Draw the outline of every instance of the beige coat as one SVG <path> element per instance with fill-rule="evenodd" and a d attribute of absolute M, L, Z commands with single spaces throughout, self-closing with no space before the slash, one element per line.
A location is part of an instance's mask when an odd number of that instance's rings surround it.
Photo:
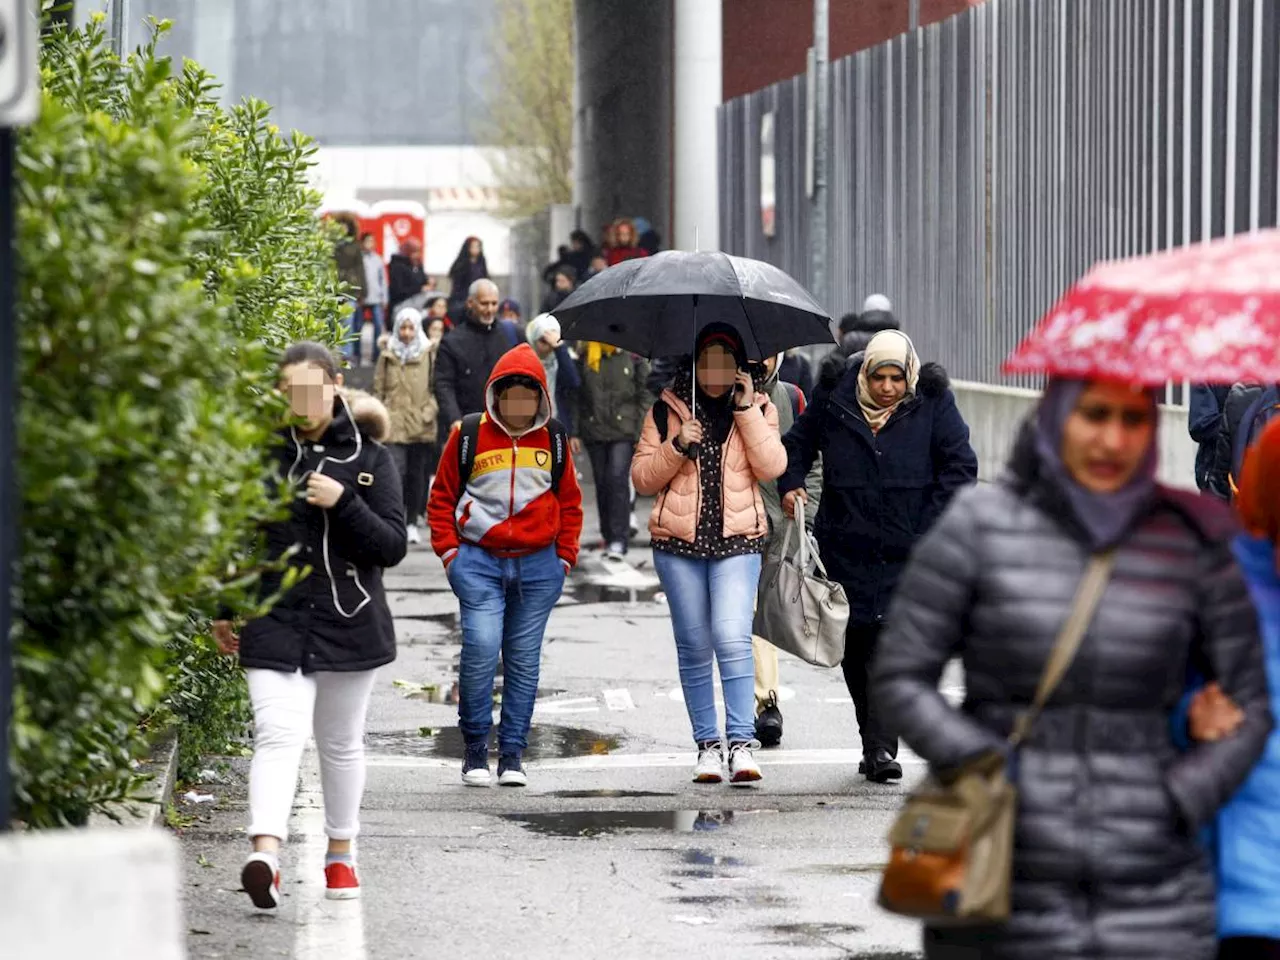
<path fill-rule="evenodd" d="M 400 444 L 413 443 L 434 443 L 437 439 L 438 404 L 434 394 L 434 382 L 437 344 L 433 344 L 421 356 L 405 364 L 387 350 L 381 354 L 376 367 L 374 381 L 374 395 L 387 406 L 391 421 L 391 430 L 388 442 Z"/>
<path fill-rule="evenodd" d="M 778 478 L 787 468 L 787 455 L 780 438 L 778 411 L 765 395 L 759 394 L 757 407 L 733 414 L 734 422 L 722 450 L 724 537 L 743 536 L 754 539 L 768 535 L 769 523 L 758 484 Z M 692 416 L 688 406 L 667 389 L 662 396 L 670 413 L 666 441 L 661 443 L 652 410 L 647 412 L 632 464 L 632 479 L 638 494 L 657 497 L 648 525 L 653 539 L 676 539 L 694 542 L 702 495 L 698 464 L 679 453 L 673 445 L 682 424 Z"/>

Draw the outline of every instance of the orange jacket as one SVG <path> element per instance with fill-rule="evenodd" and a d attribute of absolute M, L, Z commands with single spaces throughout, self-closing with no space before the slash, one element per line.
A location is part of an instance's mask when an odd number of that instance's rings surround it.
<path fill-rule="evenodd" d="M 757 405 L 746 411 L 734 412 L 734 422 L 722 451 L 724 537 L 743 535 L 753 539 L 766 536 L 770 527 L 758 484 L 779 478 L 787 467 L 787 455 L 780 438 L 778 412 L 765 395 L 757 394 Z M 673 445 L 682 424 L 692 416 L 689 407 L 669 389 L 661 394 L 670 413 L 666 440 L 660 442 L 652 407 L 646 416 L 632 464 L 632 479 L 638 494 L 658 497 L 648 522 L 652 539 L 676 539 L 694 542 L 702 495 L 698 464 L 677 451 Z"/>
<path fill-rule="evenodd" d="M 460 429 L 452 430 L 444 448 L 427 507 L 433 549 L 448 566 L 463 540 L 501 556 L 524 556 L 555 543 L 558 557 L 571 567 L 576 563 L 583 517 L 582 497 L 570 451 L 565 451 L 565 465 L 558 492 L 552 489 L 551 435 L 546 426 L 550 419 L 551 403 L 544 368 L 530 345 L 521 344 L 500 357 L 485 388 L 487 412 L 481 420 L 471 477 L 463 484 L 459 476 L 458 449 Z M 539 412 L 532 428 L 519 436 L 512 436 L 497 417 L 496 381 L 517 373 L 535 379 L 543 389 Z"/>

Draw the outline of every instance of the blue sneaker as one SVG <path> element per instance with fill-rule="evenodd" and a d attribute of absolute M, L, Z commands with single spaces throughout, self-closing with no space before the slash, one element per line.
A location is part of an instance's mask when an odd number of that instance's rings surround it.
<path fill-rule="evenodd" d="M 488 763 L 488 744 L 484 741 L 467 744 L 462 774 L 464 785 L 476 787 L 488 787 L 491 783 L 491 773 Z"/>
<path fill-rule="evenodd" d="M 521 756 L 518 752 L 509 754 L 504 754 L 500 757 L 498 769 L 498 782 L 500 786 L 516 786 L 520 787 L 527 786 L 528 782 L 527 776 L 523 769 Z"/>

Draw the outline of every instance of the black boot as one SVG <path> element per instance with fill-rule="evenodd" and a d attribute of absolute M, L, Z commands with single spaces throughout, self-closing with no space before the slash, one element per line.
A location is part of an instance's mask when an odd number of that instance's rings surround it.
<path fill-rule="evenodd" d="M 903 778 L 903 771 L 901 766 L 885 748 L 879 748 L 866 755 L 859 769 L 870 782 L 883 783 Z"/>
<path fill-rule="evenodd" d="M 755 735 L 763 747 L 775 747 L 780 744 L 783 732 L 783 719 L 777 703 L 776 694 L 771 692 L 764 709 L 757 717 L 755 723 Z"/>

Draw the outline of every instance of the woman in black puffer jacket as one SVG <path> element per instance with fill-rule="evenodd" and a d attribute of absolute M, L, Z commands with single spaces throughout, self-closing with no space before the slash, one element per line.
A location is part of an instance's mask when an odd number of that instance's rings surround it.
<path fill-rule="evenodd" d="M 328 850 L 325 871 L 329 899 L 352 899 L 360 894 L 351 853 L 364 785 L 363 725 L 377 668 L 395 659 L 395 632 L 382 585 L 382 571 L 405 557 L 407 540 L 401 484 L 389 451 L 379 442 L 389 431 L 389 416 L 381 403 L 366 395 L 340 391 L 342 379 L 331 351 L 319 344 L 306 342 L 289 347 L 281 361 L 281 385 L 302 424 L 282 431 L 276 453 L 278 481 L 298 487 L 288 517 L 266 527 L 269 558 L 278 560 L 297 547 L 290 569 L 310 567 L 312 572 L 286 592 L 264 617 L 250 621 L 237 637 L 226 619 L 214 622 L 215 638 L 224 653 L 238 652 L 247 677 L 255 718 L 255 748 L 249 780 L 250 836 L 254 851 L 241 872 L 244 887 L 259 908 L 278 907 L 280 894 L 278 851 L 286 837 L 300 760 L 307 740 L 314 732 L 323 783 Z M 263 598 L 279 593 L 284 575 L 277 573 L 263 578 Z"/>
<path fill-rule="evenodd" d="M 1015 447 L 1006 478 L 962 492 L 915 551 L 898 587 L 873 669 L 872 692 L 884 719 L 942 776 L 987 753 L 1003 752 L 1015 719 L 1028 707 L 1092 553 L 1116 550 L 1114 571 L 1078 654 L 1020 752 L 1011 920 L 998 927 L 925 928 L 925 955 L 932 960 L 1064 960 L 1082 958 L 1209 960 L 1215 956 L 1214 882 L 1197 831 L 1243 781 L 1263 749 L 1272 724 L 1255 612 L 1229 546 L 1234 524 L 1223 505 L 1156 484 L 1155 396 L 1117 385 L 1053 380 Z M 1170 740 L 1170 716 L 1184 690 L 1190 663 L 1219 682 L 1246 718 L 1235 735 L 1179 754 Z M 961 708 L 951 707 L 936 687 L 942 669 L 952 656 L 962 657 L 967 695 Z"/>

